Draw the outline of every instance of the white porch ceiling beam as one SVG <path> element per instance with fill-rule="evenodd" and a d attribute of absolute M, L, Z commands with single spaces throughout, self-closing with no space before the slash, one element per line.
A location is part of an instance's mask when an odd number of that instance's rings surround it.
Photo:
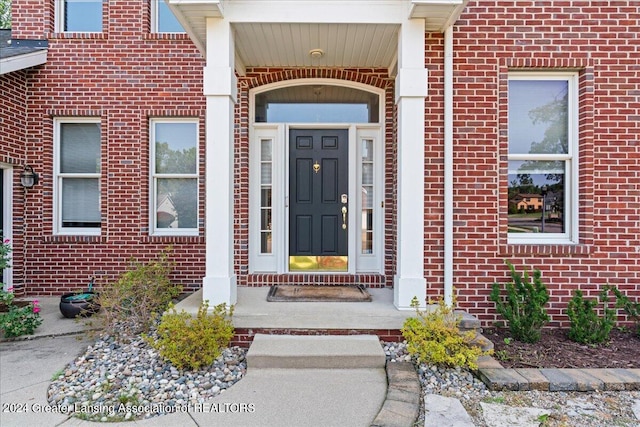
<path fill-rule="evenodd" d="M 228 0 L 225 4 L 225 11 L 224 18 L 236 23 L 251 23 L 255 22 L 278 23 L 317 23 L 354 24 L 358 23 L 367 24 L 373 23 L 382 24 L 399 24 L 405 20 L 409 12 L 409 3 L 405 0 L 338 0 L 328 1 L 306 0 L 298 1 L 276 0 Z"/>

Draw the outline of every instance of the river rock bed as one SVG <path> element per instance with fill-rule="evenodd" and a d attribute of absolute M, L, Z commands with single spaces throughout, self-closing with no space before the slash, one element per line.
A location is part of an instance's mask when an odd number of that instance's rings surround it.
<path fill-rule="evenodd" d="M 102 336 L 92 345 L 53 379 L 48 391 L 48 403 L 63 412 L 85 419 L 96 421 L 117 421 L 141 419 L 177 412 L 197 411 L 204 401 L 218 395 L 241 379 L 246 373 L 245 349 L 234 347 L 225 349 L 220 357 L 208 368 L 197 371 L 179 370 L 161 359 L 157 351 L 147 344 L 142 337 L 133 337 L 125 343 L 110 336 Z"/>

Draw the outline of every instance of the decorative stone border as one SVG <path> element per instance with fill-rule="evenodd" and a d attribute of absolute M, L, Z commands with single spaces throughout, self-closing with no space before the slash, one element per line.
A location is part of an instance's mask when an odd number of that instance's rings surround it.
<path fill-rule="evenodd" d="M 489 356 L 484 356 L 477 361 L 479 367 L 476 374 L 487 386 L 490 390 L 497 391 L 505 390 L 516 391 L 527 391 L 531 390 L 548 391 L 593 391 L 597 390 L 606 391 L 640 390 L 640 369 L 624 369 L 620 368 L 600 369 L 548 369 L 524 368 L 512 369 L 502 367 L 498 361 Z"/>
<path fill-rule="evenodd" d="M 421 393 L 421 388 L 419 379 L 413 363 L 409 362 L 387 362 L 386 366 L 386 370 L 388 382 L 387 394 L 385 400 L 381 409 L 371 425 L 371 427 L 413 427 L 419 415 L 419 409 Z"/>

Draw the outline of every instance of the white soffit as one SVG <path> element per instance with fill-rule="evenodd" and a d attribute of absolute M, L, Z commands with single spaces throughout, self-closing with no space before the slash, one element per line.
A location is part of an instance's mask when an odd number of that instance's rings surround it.
<path fill-rule="evenodd" d="M 399 26 L 388 24 L 351 24 L 247 24 L 233 24 L 236 47 L 236 55 L 246 67 L 258 66 L 269 67 L 277 66 L 290 67 L 389 67 L 395 59 Z M 321 49 L 324 55 L 317 57 L 310 55 L 311 49 Z"/>
<path fill-rule="evenodd" d="M 421 18 L 425 19 L 426 23 L 425 27 L 427 32 L 443 32 L 457 21 L 469 1 L 470 0 L 411 0 L 410 18 Z"/>
<path fill-rule="evenodd" d="M 46 63 L 47 59 L 47 50 L 43 49 L 35 52 L 0 59 L 0 75 L 3 74 L 32 67 Z"/>
<path fill-rule="evenodd" d="M 230 22 L 233 29 L 236 48 L 236 68 L 240 70 L 249 67 L 279 66 L 288 67 L 393 67 L 396 59 L 398 33 L 403 22 L 409 19 L 425 19 L 427 32 L 441 32 L 456 21 L 469 0 L 252 0 L 165 0 L 203 55 L 206 51 L 206 18 L 224 18 Z M 310 49 L 323 49 L 324 55 L 319 58 L 312 58 L 309 54 Z"/>

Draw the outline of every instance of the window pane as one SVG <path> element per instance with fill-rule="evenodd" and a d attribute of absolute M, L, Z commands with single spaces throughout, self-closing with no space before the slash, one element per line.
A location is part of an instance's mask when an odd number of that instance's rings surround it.
<path fill-rule="evenodd" d="M 155 123 L 156 173 L 169 174 L 195 174 L 197 170 L 197 123 Z"/>
<path fill-rule="evenodd" d="M 266 187 L 261 189 L 261 216 L 260 220 L 261 238 L 261 247 L 260 252 L 264 254 L 271 253 L 272 249 L 271 241 L 272 243 L 272 214 L 271 201 L 272 191 L 270 187 Z"/>
<path fill-rule="evenodd" d="M 271 184 L 272 176 L 272 170 L 271 163 L 262 163 L 261 166 L 261 184 L 266 185 Z"/>
<path fill-rule="evenodd" d="M 269 162 L 272 161 L 272 140 L 261 140 L 261 161 L 265 162 Z"/>
<path fill-rule="evenodd" d="M 509 80 L 508 108 L 509 120 L 508 124 L 509 134 L 509 154 L 568 154 L 568 80 Z"/>
<path fill-rule="evenodd" d="M 60 123 L 60 149 L 61 153 L 60 160 L 60 173 L 100 173 L 100 125 L 97 123 Z"/>
<path fill-rule="evenodd" d="M 362 244 L 361 253 L 365 254 L 369 254 L 373 253 L 373 209 L 363 209 L 362 216 Z"/>
<path fill-rule="evenodd" d="M 362 205 L 363 209 L 368 209 L 373 207 L 373 187 L 371 186 L 363 186 L 362 189 Z"/>
<path fill-rule="evenodd" d="M 272 253 L 272 233 L 270 232 L 261 232 L 261 253 L 265 254 L 269 254 Z"/>
<path fill-rule="evenodd" d="M 327 85 L 301 85 L 299 86 L 281 88 L 258 94 L 256 98 L 254 114 L 256 122 L 318 123 L 379 123 L 379 96 L 373 93 L 353 88 Z"/>
<path fill-rule="evenodd" d="M 64 31 L 71 32 L 102 32 L 102 0 L 64 0 Z"/>
<path fill-rule="evenodd" d="M 373 164 L 371 163 L 366 163 L 361 167 L 363 167 L 362 178 L 362 184 L 365 185 L 372 185 L 373 183 Z"/>
<path fill-rule="evenodd" d="M 151 0 L 155 1 L 157 9 L 157 32 L 162 33 L 184 33 L 185 31 L 181 24 L 178 21 L 173 13 L 165 2 L 164 0 Z"/>
<path fill-rule="evenodd" d="M 362 139 L 362 151 L 361 156 L 362 172 L 361 176 L 362 186 L 361 190 L 362 204 L 362 216 L 361 220 L 362 224 L 361 241 L 362 239 L 361 254 L 372 254 L 374 249 L 373 244 L 373 213 L 374 187 L 373 140 L 369 139 Z"/>
<path fill-rule="evenodd" d="M 157 179 L 156 210 L 157 228 L 197 228 L 197 179 Z"/>
<path fill-rule="evenodd" d="M 363 161 L 373 161 L 373 141 L 374 140 L 366 139 L 362 141 L 362 157 Z"/>
<path fill-rule="evenodd" d="M 509 233 L 565 233 L 565 197 L 567 193 L 565 175 L 565 161 L 509 161 L 509 202 L 508 223 Z"/>
<path fill-rule="evenodd" d="M 267 188 L 262 188 L 261 193 L 261 207 L 265 208 L 266 207 L 271 207 L 271 201 L 272 191 L 270 187 L 265 187 Z"/>
<path fill-rule="evenodd" d="M 283 103 L 281 104 L 270 104 L 267 110 L 267 122 L 312 123 L 367 123 L 369 113 L 367 104 L 321 104 Z"/>
<path fill-rule="evenodd" d="M 264 230 L 271 230 L 272 219 L 271 216 L 271 209 L 267 208 L 268 209 L 262 209 L 261 212 L 261 229 Z"/>
<path fill-rule="evenodd" d="M 64 178 L 62 181 L 62 219 L 63 227 L 99 227 L 101 221 L 99 206 L 99 179 L 83 178 Z"/>

